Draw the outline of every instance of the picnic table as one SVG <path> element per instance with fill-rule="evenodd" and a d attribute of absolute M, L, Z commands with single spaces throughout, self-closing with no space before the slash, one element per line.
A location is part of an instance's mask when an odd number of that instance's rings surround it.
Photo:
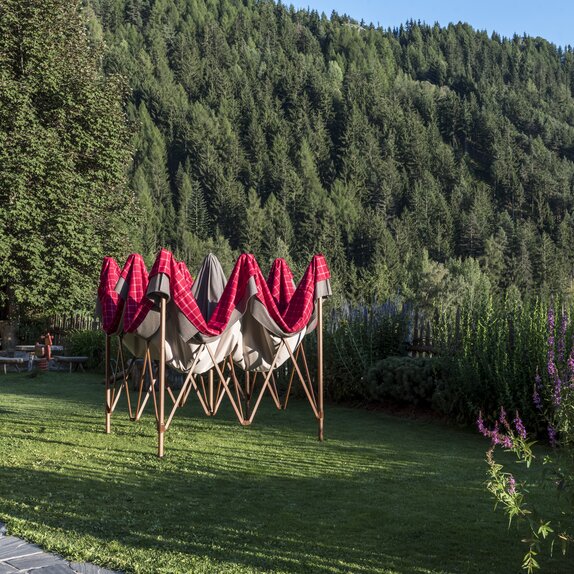
<path fill-rule="evenodd" d="M 19 373 L 20 367 L 24 365 L 24 359 L 11 357 L 0 356 L 0 364 L 3 368 L 4 374 L 7 374 L 7 366 L 13 366 Z"/>
<path fill-rule="evenodd" d="M 15 347 L 16 351 L 28 353 L 28 370 L 32 370 L 36 351 L 36 345 L 19 345 Z M 59 345 L 52 345 L 51 348 L 52 352 L 63 352 L 63 346 Z M 40 347 L 44 348 L 44 345 L 40 345 Z"/>
<path fill-rule="evenodd" d="M 85 356 L 65 356 L 62 355 L 54 357 L 54 361 L 59 365 L 69 365 L 69 371 L 71 374 L 73 367 L 76 371 L 80 370 L 84 373 L 84 369 L 83 365 L 88 361 L 89 357 Z"/>

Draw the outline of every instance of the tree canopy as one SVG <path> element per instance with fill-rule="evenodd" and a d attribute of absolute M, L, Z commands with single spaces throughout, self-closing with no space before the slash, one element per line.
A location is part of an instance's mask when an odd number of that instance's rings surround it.
<path fill-rule="evenodd" d="M 44 304 L 64 293 L 68 301 L 78 302 L 102 252 L 115 253 L 124 249 L 127 223 L 135 218 L 121 210 L 132 205 L 122 186 L 126 133 L 118 91 L 117 76 L 129 87 L 125 114 L 132 128 L 133 159 L 127 177 L 141 220 L 131 240 L 149 259 L 161 245 L 172 249 L 193 268 L 208 249 L 229 262 L 240 250 L 253 251 L 264 268 L 277 255 L 285 256 L 300 271 L 312 252 L 324 251 L 333 270 L 334 282 L 353 297 L 421 296 L 421 277 L 449 286 L 474 283 L 497 293 L 571 293 L 574 265 L 574 53 L 570 47 L 557 47 L 538 37 L 489 35 L 465 24 L 429 25 L 411 21 L 396 29 L 376 28 L 339 15 L 292 9 L 271 0 L 86 0 L 83 17 L 76 2 L 48 1 L 36 7 L 9 0 L 3 4 L 0 34 L 0 189 L 9 195 L 1 208 L 0 247 L 9 254 L 0 269 L 7 285 L 14 285 L 21 303 Z"/>
<path fill-rule="evenodd" d="M 126 185 L 127 165 L 130 159 L 129 136 L 123 104 L 123 86 L 116 77 L 103 74 L 100 48 L 88 39 L 86 21 L 79 1 L 49 0 L 37 3 L 6 0 L 0 6 L 0 263 L 0 297 L 10 300 L 11 309 L 30 313 L 74 310 L 93 305 L 94 287 L 103 254 L 129 252 L 132 242 L 131 228 L 134 217 L 132 195 Z"/>
<path fill-rule="evenodd" d="M 574 195 L 574 54 L 570 48 L 559 48 L 539 38 L 489 36 L 463 23 L 442 27 L 410 22 L 396 29 L 374 28 L 335 14 L 328 17 L 313 11 L 298 11 L 268 0 L 90 0 L 94 20 L 109 49 L 105 59 L 106 72 L 124 74 L 132 90 L 128 113 L 139 130 L 130 181 L 143 206 L 149 206 L 148 226 L 156 226 L 148 250 L 167 244 L 181 254 L 190 253 L 201 243 L 221 236 L 232 250 L 252 250 L 265 265 L 279 251 L 301 266 L 311 252 L 323 249 L 346 291 L 363 295 L 414 294 L 425 257 L 455 272 L 458 259 L 474 258 L 494 290 L 502 292 L 512 285 L 526 293 L 570 290 L 573 268 L 572 250 Z"/>

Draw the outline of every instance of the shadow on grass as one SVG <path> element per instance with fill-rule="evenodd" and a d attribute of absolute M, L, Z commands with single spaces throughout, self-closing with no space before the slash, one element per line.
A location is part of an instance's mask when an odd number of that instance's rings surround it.
<path fill-rule="evenodd" d="M 253 427 L 244 430 L 234 421 L 228 407 L 215 420 L 200 416 L 197 406 L 180 410 L 167 436 L 167 457 L 160 461 L 155 456 L 155 424 L 150 410 L 140 423 L 129 423 L 125 410 L 114 417 L 111 437 L 103 433 L 103 388 L 88 379 L 57 385 L 11 385 L 9 397 L 0 395 L 0 406 L 20 394 L 24 404 L 0 418 L 0 427 L 10 431 L 0 443 L 0 514 L 16 532 L 72 558 L 89 560 L 118 569 L 150 573 L 249 572 L 332 573 L 482 573 L 505 574 L 518 571 L 522 549 L 515 535 L 507 532 L 504 517 L 492 514 L 492 503 L 484 492 L 483 445 L 477 437 L 440 426 L 396 419 L 384 415 L 334 407 L 328 410 L 327 441 L 321 445 L 315 438 L 315 423 L 308 405 L 295 401 L 287 412 L 277 412 L 267 403 Z M 553 573 L 567 572 L 556 567 Z"/>
<path fill-rule="evenodd" d="M 4 512 L 7 518 L 53 531 L 64 530 L 76 536 L 96 539 L 105 556 L 117 541 L 138 551 L 180 555 L 180 572 L 193 572 L 191 563 L 186 566 L 185 556 L 209 560 L 215 572 L 225 564 L 240 564 L 260 571 L 311 572 L 382 572 L 384 568 L 402 570 L 406 563 L 396 557 L 387 556 L 371 545 L 363 545 L 360 538 L 353 540 L 336 530 L 346 528 L 344 518 L 329 510 L 329 497 L 335 492 L 344 493 L 345 485 L 339 480 L 319 483 L 312 479 L 294 479 L 284 480 L 238 473 L 213 472 L 211 468 L 194 467 L 192 473 L 162 472 L 160 477 L 139 483 L 136 474 L 126 474 L 119 480 L 109 482 L 85 475 L 91 468 L 77 467 L 78 476 L 69 476 L 69 470 L 54 472 L 0 466 L 2 481 L 17 487 L 2 493 Z M 367 517 L 371 523 L 363 526 L 363 534 L 373 536 L 369 529 L 376 527 L 377 517 L 375 511 Z M 126 567 L 121 561 L 111 566 Z"/>

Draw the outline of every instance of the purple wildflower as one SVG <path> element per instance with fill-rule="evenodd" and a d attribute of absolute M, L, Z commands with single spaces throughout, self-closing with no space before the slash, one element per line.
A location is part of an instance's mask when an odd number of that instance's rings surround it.
<path fill-rule="evenodd" d="M 560 330 L 557 348 L 558 357 L 558 361 L 560 364 L 564 361 L 565 345 L 565 339 L 568 322 L 567 314 L 562 310 Z"/>
<path fill-rule="evenodd" d="M 499 444 L 502 442 L 501 437 L 501 435 L 499 435 L 499 423 L 497 420 L 492 431 L 490 431 L 490 436 L 492 440 L 492 444 L 495 445 Z"/>
<path fill-rule="evenodd" d="M 511 437 L 500 432 L 500 425 L 502 424 L 511 431 L 510 426 L 506 418 L 506 414 L 503 408 L 501 408 L 501 413 L 498 421 L 497 419 L 492 430 L 486 427 L 482 415 L 481 411 L 477 420 L 477 426 L 480 433 L 484 436 L 490 438 L 493 446 L 500 445 L 507 449 L 513 449 L 513 441 Z"/>
<path fill-rule="evenodd" d="M 537 373 L 535 378 L 535 382 L 533 394 L 533 401 L 537 409 L 540 410 L 542 409 L 542 400 L 540 395 L 540 391 L 542 386 L 541 379 L 540 375 Z"/>
<path fill-rule="evenodd" d="M 525 427 L 518 413 L 519 412 L 516 412 L 516 416 L 513 422 L 514 422 L 515 428 L 517 432 L 522 439 L 526 439 L 527 433 Z"/>
<path fill-rule="evenodd" d="M 561 402 L 561 392 L 562 382 L 559 376 L 556 376 L 554 381 L 553 398 L 553 403 L 555 406 L 559 406 Z"/>
<path fill-rule="evenodd" d="M 511 473 L 508 477 L 508 482 L 507 480 L 508 486 L 508 494 L 513 495 L 516 493 L 516 481 L 512 474 Z"/>
<path fill-rule="evenodd" d="M 507 449 L 512 449 L 513 447 L 513 442 L 512 440 L 509 436 L 505 435 L 499 435 L 498 438 L 501 444 Z"/>
<path fill-rule="evenodd" d="M 567 371 L 568 379 L 571 383 L 574 379 L 574 345 L 567 360 Z"/>
<path fill-rule="evenodd" d="M 554 334 L 555 325 L 555 321 L 554 312 L 552 305 L 550 305 L 548 312 L 548 322 L 547 320 L 548 330 L 549 334 Z"/>
<path fill-rule="evenodd" d="M 553 447 L 557 446 L 556 430 L 555 430 L 553 426 L 549 424 L 547 429 L 550 445 Z"/>
<path fill-rule="evenodd" d="M 554 336 L 555 328 L 554 311 L 552 306 L 550 306 L 548 312 L 548 319 L 547 323 L 548 331 L 548 343 L 547 364 L 548 374 L 552 379 L 556 372 L 556 368 L 554 363 L 555 355 L 555 343 Z"/>
<path fill-rule="evenodd" d="M 548 374 L 550 378 L 554 378 L 556 376 L 557 372 L 556 366 L 553 361 L 549 360 L 547 366 Z"/>
<path fill-rule="evenodd" d="M 479 412 L 479 416 L 477 420 L 477 426 L 480 433 L 484 436 L 488 437 L 489 435 L 489 430 L 484 426 L 484 422 L 482 416 L 482 412 Z"/>

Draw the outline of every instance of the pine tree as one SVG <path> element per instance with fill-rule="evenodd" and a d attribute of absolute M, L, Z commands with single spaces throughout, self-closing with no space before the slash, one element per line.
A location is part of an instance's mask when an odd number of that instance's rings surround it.
<path fill-rule="evenodd" d="M 209 234 L 209 220 L 206 203 L 204 199 L 200 187 L 192 184 L 189 166 L 186 168 L 180 165 L 176 177 L 176 187 L 178 194 L 177 236 L 179 240 L 183 235 L 185 231 L 189 231 L 200 239 L 206 239 Z"/>
<path fill-rule="evenodd" d="M 126 165 L 129 160 L 128 134 L 123 109 L 121 82 L 116 78 L 102 76 L 100 47 L 89 44 L 80 1 L 49 0 L 33 4 L 6 0 L 0 10 L 0 200 L 0 298 L 9 297 L 11 311 L 25 313 L 68 311 L 91 307 L 102 255 L 123 255 L 132 245 L 138 214 L 125 180 Z"/>

